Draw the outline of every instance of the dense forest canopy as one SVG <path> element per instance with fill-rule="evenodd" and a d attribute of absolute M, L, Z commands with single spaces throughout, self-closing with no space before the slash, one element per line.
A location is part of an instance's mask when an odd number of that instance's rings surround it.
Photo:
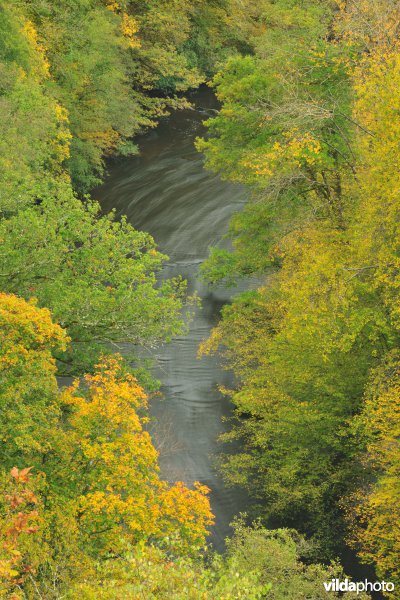
<path fill-rule="evenodd" d="M 237 423 L 226 438 L 243 440 L 243 453 L 220 458 L 228 481 L 245 485 L 260 502 L 262 513 L 270 524 L 292 524 L 314 540 L 320 557 L 337 553 L 344 542 L 354 546 L 362 559 L 375 565 L 378 576 L 399 583 L 399 412 L 398 381 L 399 151 L 399 8 L 397 2 L 341 2 L 323 3 L 272 2 L 265 33 L 257 39 L 253 55 L 232 57 L 212 81 L 223 106 L 219 115 L 207 123 L 211 136 L 197 144 L 206 153 L 207 164 L 227 178 L 250 184 L 254 196 L 243 212 L 235 216 L 229 234 L 235 250 L 230 254 L 215 248 L 202 272 L 209 281 L 231 281 L 249 273 L 266 277 L 266 283 L 256 291 L 243 294 L 223 310 L 223 318 L 202 350 L 209 353 L 220 347 L 229 368 L 233 368 L 241 384 L 231 395 L 237 408 Z"/>
<path fill-rule="evenodd" d="M 337 559 L 349 547 L 376 570 L 376 576 L 400 587 L 399 303 L 400 11 L 397 0 L 58 0 L 0 1 L 0 484 L 0 591 L 7 598 L 159 598 L 252 599 L 321 598 L 322 582 L 345 577 Z M 182 278 L 157 282 L 157 274 L 167 260 L 149 234 L 135 230 L 126 220 L 104 213 L 88 193 L 104 178 L 108 157 L 138 153 L 134 138 L 173 111 L 188 106 L 187 92 L 206 82 L 214 88 L 222 109 L 207 122 L 208 135 L 196 142 L 208 168 L 251 189 L 251 199 L 230 225 L 231 252 L 214 247 L 201 270 L 206 281 L 231 284 L 251 274 L 263 281 L 257 290 L 244 292 L 223 308 L 221 320 L 200 351 L 217 353 L 236 375 L 237 389 L 227 390 L 237 410 L 227 441 L 240 440 L 240 452 L 219 457 L 220 466 L 228 483 L 246 487 L 253 499 L 250 523 L 238 518 L 225 555 L 214 555 L 204 545 L 213 518 L 205 485 L 170 484 L 160 477 L 157 453 L 147 429 L 148 392 L 155 384 L 133 358 L 135 349 L 153 347 L 186 331 L 181 309 L 190 302 Z M 58 389 L 57 374 L 77 377 L 69 388 Z M 113 351 L 123 343 L 134 350 L 123 359 Z"/>

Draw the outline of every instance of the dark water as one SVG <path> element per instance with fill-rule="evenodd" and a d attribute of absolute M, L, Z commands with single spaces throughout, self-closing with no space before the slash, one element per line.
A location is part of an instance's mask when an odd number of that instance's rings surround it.
<path fill-rule="evenodd" d="M 151 411 L 154 421 L 153 436 L 160 453 L 160 463 L 163 477 L 171 481 L 182 480 L 190 484 L 196 479 L 210 487 L 212 507 L 217 520 L 212 533 L 212 541 L 217 548 L 221 548 L 225 537 L 230 533 L 229 524 L 233 516 L 246 507 L 246 499 L 242 491 L 226 488 L 220 476 L 212 466 L 212 456 L 222 448 L 217 441 L 218 435 L 229 427 L 222 418 L 230 415 L 232 408 L 228 400 L 219 393 L 217 384 L 230 385 L 230 375 L 221 370 L 215 358 L 197 359 L 198 344 L 208 336 L 212 327 L 217 321 L 221 307 L 236 291 L 209 287 L 199 281 L 198 268 L 207 256 L 209 246 L 218 243 L 226 231 L 231 215 L 242 207 L 246 198 L 244 188 L 223 181 L 218 177 L 204 170 L 202 157 L 194 149 L 194 138 L 204 132 L 202 121 L 213 114 L 217 106 L 214 96 L 207 90 L 202 90 L 192 97 L 197 109 L 177 112 L 151 132 L 139 139 L 140 155 L 110 168 L 110 173 L 104 185 L 95 191 L 94 195 L 106 210 L 116 209 L 118 215 L 126 214 L 134 227 L 151 233 L 162 252 L 169 256 L 170 260 L 163 270 L 163 277 L 182 275 L 187 279 L 190 293 L 196 291 L 201 298 L 202 308 L 197 310 L 188 335 L 176 338 L 173 342 L 155 351 L 155 373 L 162 383 L 163 400 L 153 401 Z"/>

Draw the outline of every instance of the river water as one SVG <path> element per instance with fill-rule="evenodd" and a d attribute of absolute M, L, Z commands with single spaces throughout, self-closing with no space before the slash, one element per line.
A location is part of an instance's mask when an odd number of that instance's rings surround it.
<path fill-rule="evenodd" d="M 169 256 L 169 261 L 163 270 L 162 277 L 181 275 L 187 280 L 190 293 L 197 292 L 202 304 L 191 321 L 188 335 L 178 337 L 154 352 L 154 373 L 161 382 L 162 399 L 152 401 L 151 408 L 153 440 L 160 453 L 161 476 L 170 481 L 182 480 L 189 484 L 197 480 L 207 485 L 211 491 L 211 502 L 216 521 L 211 533 L 211 541 L 217 549 L 222 549 L 225 537 L 230 533 L 229 524 L 235 514 L 246 508 L 247 499 L 243 491 L 226 487 L 220 475 L 213 467 L 213 456 L 222 449 L 217 440 L 219 434 L 229 428 L 229 424 L 223 419 L 231 414 L 232 407 L 228 399 L 222 396 L 218 390 L 218 384 L 230 385 L 231 375 L 222 370 L 215 358 L 197 359 L 198 344 L 208 336 L 218 319 L 221 307 L 238 290 L 210 287 L 199 280 L 198 268 L 207 256 L 209 246 L 220 242 L 227 229 L 230 217 L 243 206 L 247 196 L 243 188 L 224 181 L 204 169 L 202 156 L 194 149 L 195 137 L 204 133 L 203 121 L 214 114 L 218 107 L 214 96 L 208 89 L 202 89 L 191 98 L 195 108 L 176 112 L 162 122 L 157 128 L 138 139 L 140 154 L 111 166 L 106 182 L 92 194 L 107 211 L 115 208 L 118 216 L 125 214 L 135 228 L 149 232 L 157 242 L 160 251 Z"/>

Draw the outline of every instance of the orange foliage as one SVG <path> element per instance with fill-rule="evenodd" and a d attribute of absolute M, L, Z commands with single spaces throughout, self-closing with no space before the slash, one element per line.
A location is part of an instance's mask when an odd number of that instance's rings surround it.
<path fill-rule="evenodd" d="M 0 551 L 0 592 L 10 591 L 14 586 L 23 584 L 24 580 L 34 571 L 34 566 L 28 563 L 20 546 L 20 542 L 38 531 L 40 519 L 36 506 L 38 501 L 36 496 L 30 488 L 31 482 L 31 467 L 20 470 L 15 466 L 11 471 L 12 482 L 9 491 L 5 496 L 5 504 L 3 514 L 0 520 L 0 534 L 1 538 Z M 20 598 L 19 594 L 14 594 L 14 598 Z"/>

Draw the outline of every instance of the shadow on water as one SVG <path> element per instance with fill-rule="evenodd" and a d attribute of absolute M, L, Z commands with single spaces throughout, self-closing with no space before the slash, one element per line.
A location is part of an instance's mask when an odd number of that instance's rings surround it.
<path fill-rule="evenodd" d="M 161 277 L 183 276 L 188 282 L 189 292 L 198 294 L 202 303 L 191 322 L 188 335 L 179 337 L 156 351 L 154 373 L 162 383 L 163 400 L 152 401 L 153 439 L 160 452 L 160 464 L 163 477 L 171 481 L 182 480 L 190 484 L 197 480 L 211 488 L 211 501 L 216 520 L 210 539 L 217 549 L 223 549 L 225 537 L 230 533 L 229 525 L 234 515 L 246 508 L 248 500 L 243 491 L 227 488 L 213 466 L 212 457 L 222 449 L 217 440 L 219 434 L 230 427 L 223 419 L 231 415 L 232 407 L 228 399 L 221 396 L 217 386 L 221 383 L 228 386 L 232 383 L 230 374 L 221 369 L 214 358 L 197 359 L 198 344 L 206 338 L 217 321 L 221 307 L 239 290 L 211 289 L 199 280 L 198 269 L 208 254 L 208 247 L 219 242 L 226 231 L 231 215 L 243 206 L 246 199 L 245 191 L 242 187 L 226 182 L 204 169 L 202 157 L 194 148 L 194 138 L 204 132 L 203 120 L 214 114 L 218 107 L 216 99 L 208 89 L 202 89 L 192 97 L 196 109 L 175 112 L 154 130 L 139 138 L 140 155 L 112 165 L 106 183 L 92 193 L 106 211 L 115 208 L 118 216 L 125 214 L 135 228 L 149 232 L 155 239 L 161 251 L 169 256 L 169 261 L 164 268 Z"/>

